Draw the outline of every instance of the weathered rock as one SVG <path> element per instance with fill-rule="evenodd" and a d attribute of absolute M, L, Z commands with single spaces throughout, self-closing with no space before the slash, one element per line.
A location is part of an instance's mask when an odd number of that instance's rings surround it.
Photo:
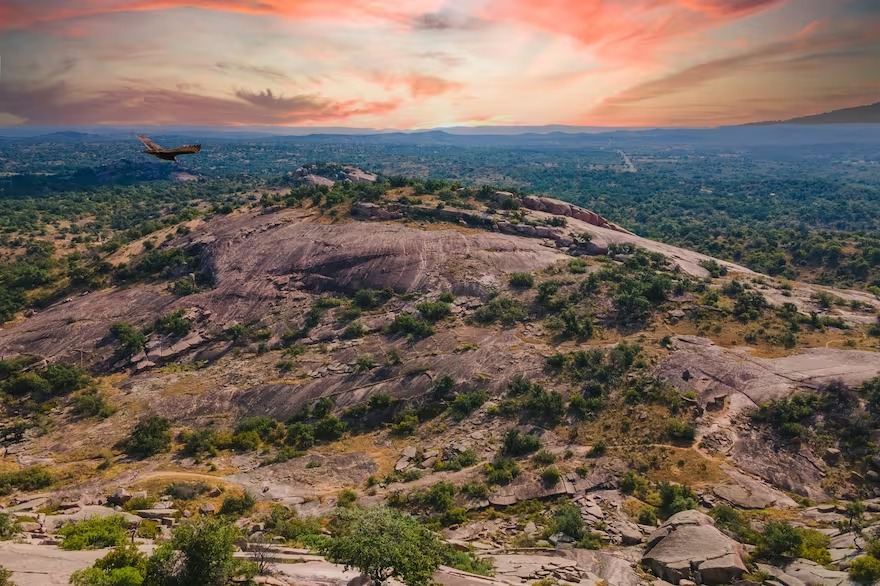
<path fill-rule="evenodd" d="M 828 569 L 814 562 L 803 559 L 799 559 L 790 563 L 783 568 L 785 573 L 800 580 L 804 583 L 813 586 L 854 586 L 854 583 L 850 581 L 847 573 Z"/>
<path fill-rule="evenodd" d="M 120 506 L 126 503 L 133 498 L 133 495 L 123 487 L 119 487 L 111 494 L 107 498 L 107 504 L 114 506 Z"/>
<path fill-rule="evenodd" d="M 650 536 L 647 549 L 642 558 L 643 563 L 647 564 L 657 576 L 676 584 L 685 579 L 690 579 L 703 584 L 728 584 L 746 572 L 741 546 L 715 528 L 711 518 L 696 511 L 686 511 L 674 515 Z"/>

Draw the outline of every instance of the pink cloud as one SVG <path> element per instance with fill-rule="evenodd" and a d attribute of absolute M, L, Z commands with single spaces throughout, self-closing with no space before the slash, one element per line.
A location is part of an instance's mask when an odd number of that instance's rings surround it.
<path fill-rule="evenodd" d="M 0 102 L 3 112 L 37 125 L 136 124 L 148 125 L 178 123 L 182 120 L 195 125 L 281 125 L 340 122 L 356 116 L 376 116 L 388 114 L 400 106 L 397 101 L 367 102 L 355 100 L 336 101 L 313 95 L 281 96 L 267 90 L 255 92 L 240 90 L 232 97 L 212 97 L 181 90 L 127 87 L 106 90 L 76 99 L 70 99 L 70 89 L 64 82 L 50 85 L 26 88 L 0 85 Z"/>

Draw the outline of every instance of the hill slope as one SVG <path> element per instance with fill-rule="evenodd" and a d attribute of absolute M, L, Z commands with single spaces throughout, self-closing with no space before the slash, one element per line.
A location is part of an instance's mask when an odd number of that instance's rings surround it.
<path fill-rule="evenodd" d="M 874 104 L 856 107 L 837 110 L 809 116 L 799 117 L 781 121 L 773 121 L 758 123 L 760 125 L 774 125 L 778 124 L 795 125 L 852 124 L 876 124 L 880 123 L 880 102 Z"/>

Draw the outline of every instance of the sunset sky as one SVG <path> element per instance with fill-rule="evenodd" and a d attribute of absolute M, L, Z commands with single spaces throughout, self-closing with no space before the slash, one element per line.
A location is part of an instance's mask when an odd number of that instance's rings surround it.
<path fill-rule="evenodd" d="M 75 0 L 0 0 L 0 125 L 230 125 L 343 126 L 399 129 L 470 125 L 708 126 L 790 117 L 880 101 L 880 0 Z"/>

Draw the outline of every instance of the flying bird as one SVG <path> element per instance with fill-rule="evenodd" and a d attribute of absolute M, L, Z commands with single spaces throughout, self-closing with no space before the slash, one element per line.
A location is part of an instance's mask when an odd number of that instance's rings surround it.
<path fill-rule="evenodd" d="M 146 136 L 140 134 L 136 136 L 147 148 L 143 152 L 161 159 L 166 160 L 175 161 L 175 157 L 179 155 L 198 153 L 201 148 L 201 144 L 185 145 L 171 149 L 165 149 Z"/>

